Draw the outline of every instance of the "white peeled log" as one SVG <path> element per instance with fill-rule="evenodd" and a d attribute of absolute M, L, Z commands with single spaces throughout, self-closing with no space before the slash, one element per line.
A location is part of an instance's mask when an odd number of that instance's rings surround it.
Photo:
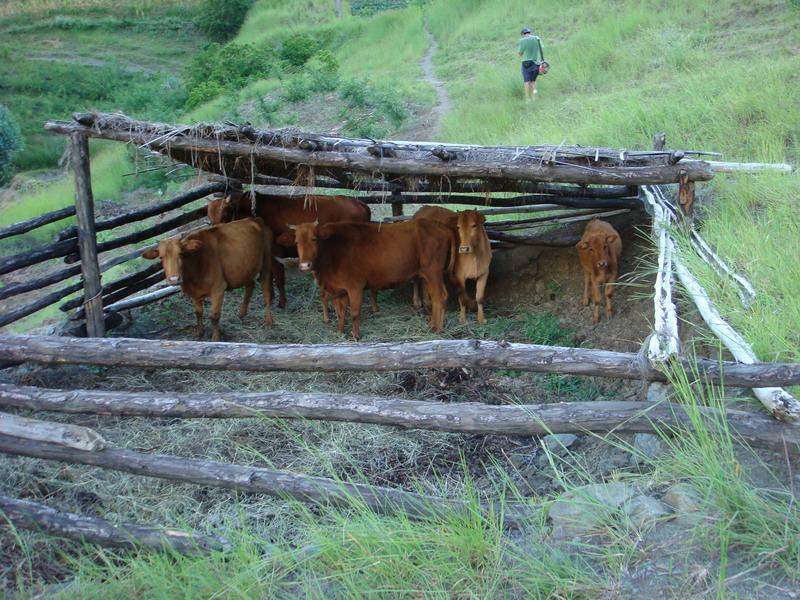
<path fill-rule="evenodd" d="M 655 197 L 653 189 L 649 186 L 641 186 L 645 201 L 650 205 L 653 215 L 653 230 L 657 236 L 659 251 L 657 276 L 654 288 L 654 334 L 650 338 L 647 350 L 648 359 L 654 364 L 663 364 L 671 357 L 679 354 L 679 343 L 677 313 L 672 297 L 672 284 L 673 278 L 672 265 L 675 248 L 674 242 L 668 234 L 667 227 L 670 222 L 670 213 L 664 209 Z"/>
<path fill-rule="evenodd" d="M 756 292 L 753 286 L 747 279 L 730 268 L 724 260 L 716 254 L 693 227 L 690 232 L 690 242 L 699 257 L 712 267 L 718 275 L 731 277 L 738 286 L 737 291 L 744 308 L 749 308 L 756 296 Z M 660 188 L 655 187 L 652 192 L 671 213 L 674 218 L 678 216 L 677 208 L 667 200 Z"/>
<path fill-rule="evenodd" d="M 675 255 L 675 262 L 676 272 L 683 286 L 697 307 L 706 324 L 732 354 L 737 361 L 747 364 L 757 363 L 758 359 L 750 346 L 739 333 L 724 320 L 712 304 L 708 294 L 684 264 L 679 255 Z M 778 387 L 767 387 L 763 388 L 753 388 L 753 393 L 767 410 L 778 420 L 794 423 L 800 421 L 800 402 L 785 390 Z"/>
<path fill-rule="evenodd" d="M 106 447 L 106 442 L 98 433 L 91 429 L 85 427 L 39 420 L 19 416 L 7 413 L 0 413 L 0 433 L 17 438 L 46 442 L 86 451 L 100 451 Z"/>

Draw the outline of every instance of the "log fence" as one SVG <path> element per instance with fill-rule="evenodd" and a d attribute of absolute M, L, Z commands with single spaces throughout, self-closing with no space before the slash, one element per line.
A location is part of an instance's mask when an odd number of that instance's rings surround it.
<path fill-rule="evenodd" d="M 682 368 L 696 382 L 751 387 L 774 416 L 671 404 L 608 401 L 497 406 L 324 393 L 283 391 L 213 394 L 49 389 L 0 384 L 0 407 L 17 410 L 141 417 L 319 419 L 463 433 L 526 436 L 560 433 L 647 432 L 676 433 L 693 428 L 699 417 L 710 429 L 721 428 L 750 445 L 800 454 L 800 409 L 795 399 L 777 386 L 800 385 L 800 363 L 758 363 L 747 347 L 729 346 L 739 363 L 687 357 L 680 353 L 671 284 L 674 270 L 700 307 L 703 299 L 684 266 L 668 227 L 672 220 L 690 224 L 695 183 L 710 180 L 716 169 L 708 162 L 686 157 L 712 153 L 664 150 L 665 136 L 657 137 L 657 151 L 621 151 L 604 148 L 535 146 L 519 148 L 359 140 L 240 127 L 187 128 L 137 122 L 120 115 L 76 114 L 73 122 L 47 122 L 46 129 L 70 136 L 76 180 L 75 205 L 0 230 L 2 240 L 75 215 L 77 223 L 61 229 L 53 242 L 0 260 L 0 275 L 56 258 L 81 264 L 0 288 L 0 301 L 82 275 L 81 279 L 0 316 L 0 328 L 83 289 L 83 296 L 65 301 L 60 308 L 83 322 L 90 338 L 0 335 L 0 366 L 24 362 L 153 368 L 264 371 L 390 371 L 416 369 L 499 369 L 664 382 L 668 367 Z M 649 209 L 659 248 L 659 267 L 654 300 L 656 332 L 640 354 L 478 340 L 435 340 L 415 343 L 268 345 L 103 338 L 107 320 L 119 311 L 158 300 L 180 290 L 176 287 L 153 288 L 164 279 L 160 264 L 152 264 L 102 285 L 100 273 L 136 258 L 147 245 L 100 262 L 98 255 L 143 242 L 203 219 L 206 209 L 188 205 L 210 195 L 243 190 L 243 182 L 269 187 L 270 195 L 307 195 L 320 188 L 347 192 L 371 205 L 390 204 L 393 221 L 404 220 L 404 204 L 446 203 L 477 207 L 486 215 L 525 214 L 552 211 L 552 215 L 486 223 L 490 240 L 508 245 L 570 246 L 578 240 L 573 225 L 597 216 L 633 223 Z M 298 500 L 324 506 L 352 506 L 355 501 L 377 512 L 426 519 L 474 509 L 463 502 L 400 490 L 194 458 L 141 453 L 111 446 L 91 429 L 0 413 L 0 453 L 95 466 L 140 475 Z M 159 204 L 95 221 L 89 172 L 88 137 L 133 142 L 217 175 L 212 181 Z M 225 540 L 127 524 L 120 526 L 0 496 L 0 511 L 15 525 L 119 547 L 142 546 L 188 552 L 226 549 Z M 141 229 L 98 243 L 96 234 L 182 209 L 179 213 Z M 523 527 L 540 506 L 504 505 L 503 522 L 510 527 Z M 723 273 L 734 275 L 697 235 L 692 246 Z M 677 202 L 670 205 L 656 185 L 678 183 Z M 755 293 L 741 277 L 736 280 L 750 299 Z M 489 513 L 499 508 L 490 501 L 481 507 Z M 516 229 L 534 230 L 535 234 L 509 234 Z M 708 321 L 719 317 L 700 308 Z"/>

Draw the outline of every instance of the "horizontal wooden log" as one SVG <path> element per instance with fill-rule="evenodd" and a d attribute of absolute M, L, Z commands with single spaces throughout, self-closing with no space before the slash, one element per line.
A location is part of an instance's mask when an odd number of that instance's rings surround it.
<path fill-rule="evenodd" d="M 100 253 L 150 239 L 163 233 L 168 232 L 188 223 L 194 222 L 207 216 L 207 207 L 203 206 L 144 229 L 97 245 L 97 252 Z M 80 259 L 77 254 L 72 254 L 67 257 L 66 262 L 75 262 Z"/>
<path fill-rule="evenodd" d="M 101 292 L 104 297 L 104 305 L 106 302 L 106 296 L 112 293 L 149 277 L 161 271 L 163 268 L 159 261 L 150 265 L 145 268 L 120 278 L 103 286 Z M 79 307 L 82 303 L 82 299 L 77 298 L 64 303 L 59 307 L 61 311 L 67 311 Z"/>
<path fill-rule="evenodd" d="M 136 452 L 120 448 L 110 447 L 98 452 L 88 452 L 41 442 L 37 442 L 0 435 L 0 451 L 11 455 L 24 456 L 88 465 L 145 476 L 236 490 L 251 493 L 261 493 L 280 498 L 298 500 L 312 504 L 348 507 L 361 504 L 380 514 L 404 514 L 413 519 L 429 519 L 468 512 L 472 507 L 460 501 L 428 496 L 396 489 L 352 483 L 253 466 L 242 466 L 212 461 Z M 520 526 L 535 513 L 532 506 L 505 505 L 504 524 L 511 527 Z"/>
<path fill-rule="evenodd" d="M 52 258 L 58 258 L 66 256 L 77 251 L 77 239 L 72 239 L 64 241 L 40 246 L 31 250 L 0 259 L 0 275 L 4 274 L 29 266 L 43 262 Z"/>
<path fill-rule="evenodd" d="M 143 220 L 173 210 L 217 192 L 222 192 L 228 187 L 223 183 L 214 182 L 206 184 L 183 193 L 168 201 L 150 206 L 145 208 L 127 212 L 112 218 L 96 221 L 95 226 L 96 231 L 105 231 L 126 224 Z M 73 226 L 60 231 L 56 240 L 63 240 L 77 236 L 77 228 Z"/>
<path fill-rule="evenodd" d="M 16 527 L 83 542 L 88 542 L 108 547 L 132 549 L 145 548 L 160 550 L 166 549 L 183 554 L 198 554 L 210 551 L 229 551 L 231 547 L 225 539 L 168 529 L 147 527 L 129 523 L 115 525 L 105 520 L 57 510 L 31 501 L 14 499 L 0 494 L 0 516 Z"/>
<path fill-rule="evenodd" d="M 100 435 L 91 429 L 80 426 L 38 420 L 0 412 L 0 434 L 28 440 L 41 441 L 87 451 L 99 451 L 106 447 L 106 442 Z"/>
<path fill-rule="evenodd" d="M 714 172 L 729 173 L 743 172 L 748 173 L 774 172 L 791 173 L 795 169 L 792 165 L 784 163 L 743 163 L 735 162 L 707 161 Z"/>
<path fill-rule="evenodd" d="M 60 301 L 64 298 L 83 289 L 83 282 L 81 281 L 45 295 L 30 303 L 5 313 L 0 314 L 0 327 L 6 326 L 43 309 Z"/>
<path fill-rule="evenodd" d="M 398 176 L 465 178 L 516 179 L 583 184 L 635 185 L 677 183 L 682 170 L 686 171 L 690 181 L 707 181 L 713 178 L 713 171 L 703 161 L 685 160 L 676 165 L 605 167 L 589 167 L 570 164 L 545 164 L 541 161 L 526 162 L 453 160 L 445 163 L 436 158 L 425 159 L 381 158 L 349 152 L 317 151 L 253 144 L 248 142 L 213 140 L 199 137 L 179 136 L 155 137 L 132 130 L 97 130 L 72 123 L 50 121 L 45 125 L 46 129 L 60 133 L 82 132 L 88 136 L 140 144 L 152 149 L 172 154 L 176 151 L 196 155 L 206 154 L 210 157 L 239 156 L 271 161 L 277 169 L 291 164 L 320 168 L 330 168 Z"/>
<path fill-rule="evenodd" d="M 575 222 L 577 217 L 588 217 L 588 220 L 595 217 L 600 218 L 626 213 L 628 209 L 621 209 L 618 211 L 604 211 L 601 209 L 585 209 L 577 211 L 567 210 L 556 210 L 555 214 L 544 216 L 512 220 L 498 221 L 487 222 L 487 226 L 496 231 L 521 228 L 526 229 L 532 226 Z"/>
<path fill-rule="evenodd" d="M 126 392 L 91 390 L 62 390 L 0 384 L 0 407 L 77 414 L 91 414 L 115 416 L 190 418 L 240 418 L 263 417 L 343 421 L 462 433 L 519 436 L 546 435 L 550 433 L 622 432 L 631 433 L 661 431 L 691 430 L 693 425 L 685 407 L 679 404 L 611 401 L 573 402 L 496 406 L 479 403 L 447 403 L 344 394 L 284 391 L 245 393 Z M 800 427 L 779 422 L 766 415 L 727 409 L 724 414 L 715 409 L 702 407 L 697 409 L 708 427 L 714 428 L 724 421 L 732 433 L 752 446 L 783 451 L 785 445 L 793 453 L 800 452 Z"/>
<path fill-rule="evenodd" d="M 433 182 L 415 182 L 414 192 L 435 194 L 509 192 L 538 193 L 580 198 L 585 197 L 608 198 L 634 197 L 638 194 L 635 186 L 594 186 L 563 185 L 538 182 L 511 180 L 490 180 L 478 182 L 437 180 Z M 259 192 L 277 195 L 299 195 L 314 194 L 317 188 L 363 191 L 382 191 L 390 193 L 396 190 L 408 191 L 406 183 L 403 179 L 387 181 L 356 179 L 340 181 L 322 177 L 315 178 L 314 187 L 300 186 L 291 179 L 261 175 L 256 175 L 254 180 Z M 209 177 L 215 181 L 245 183 L 251 182 L 216 176 Z"/>
<path fill-rule="evenodd" d="M 405 203 L 424 204 L 434 204 L 441 203 L 480 207 L 502 207 L 506 208 L 542 205 L 556 206 L 560 208 L 613 209 L 620 209 L 625 208 L 635 210 L 641 209 L 642 205 L 638 198 L 615 198 L 573 197 L 542 194 L 526 195 L 507 198 L 496 198 L 483 195 L 465 195 L 461 194 L 435 195 L 403 194 L 399 196 L 363 196 L 358 199 L 367 204 L 374 205 Z"/>
<path fill-rule="evenodd" d="M 36 279 L 27 278 L 23 281 L 13 283 L 0 288 L 0 300 L 35 290 L 39 290 L 52 284 L 57 283 L 80 274 L 81 270 L 80 265 L 79 265 L 56 271 L 46 276 Z"/>
<path fill-rule="evenodd" d="M 31 219 L 13 224 L 0 228 L 0 239 L 4 239 L 13 236 L 25 233 L 43 226 L 75 215 L 75 206 L 71 205 L 64 208 L 46 213 Z"/>
<path fill-rule="evenodd" d="M 436 340 L 406 343 L 273 344 L 265 345 L 243 343 L 149 340 L 132 338 L 86 339 L 25 335 L 1 335 L 0 340 L 0 361 L 31 361 L 46 364 L 92 364 L 96 365 L 255 371 L 260 372 L 277 371 L 324 372 L 347 371 L 386 371 L 435 368 L 493 368 L 654 381 L 667 381 L 663 373 L 640 362 L 638 354 L 591 349 L 476 340 Z M 769 383 L 773 385 L 800 385 L 800 363 L 774 363 L 742 364 L 732 362 L 682 358 L 678 361 L 688 372 L 696 369 L 701 379 L 733 386 L 756 387 Z"/>
<path fill-rule="evenodd" d="M 150 292 L 122 300 L 116 302 L 104 307 L 104 311 L 109 312 L 128 310 L 133 308 L 143 306 L 155 302 L 171 295 L 178 294 L 181 290 L 179 286 L 168 286 L 163 288 Z"/>
<path fill-rule="evenodd" d="M 150 288 L 150 287 L 163 281 L 164 277 L 163 271 L 160 271 L 155 274 L 147 277 L 115 291 L 103 298 L 104 305 L 111 305 L 140 291 Z M 81 319 L 85 318 L 85 310 L 81 307 L 72 318 L 75 319 Z"/>

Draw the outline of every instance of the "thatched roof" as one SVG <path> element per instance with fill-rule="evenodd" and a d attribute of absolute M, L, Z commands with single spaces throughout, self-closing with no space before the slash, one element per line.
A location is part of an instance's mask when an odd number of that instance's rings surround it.
<path fill-rule="evenodd" d="M 560 182 L 581 184 L 620 184 L 625 185 L 670 183 L 679 181 L 681 171 L 685 171 L 691 181 L 709 180 L 714 174 L 705 162 L 685 158 L 699 151 L 633 151 L 581 146 L 488 146 L 389 141 L 349 138 L 303 132 L 293 128 L 270 130 L 258 129 L 249 125 L 199 123 L 191 126 L 137 121 L 122 114 L 77 113 L 71 122 L 49 121 L 46 129 L 62 133 L 82 132 L 91 137 L 124 141 L 148 148 L 205 171 L 248 182 L 265 177 L 287 178 L 307 185 L 322 177 L 331 178 L 346 187 L 357 187 L 358 181 L 402 182 L 402 189 L 415 190 L 423 186 L 442 189 L 456 181 L 487 184 L 486 189 L 497 189 L 490 184 L 505 181 L 504 189 L 514 189 L 513 182 Z"/>

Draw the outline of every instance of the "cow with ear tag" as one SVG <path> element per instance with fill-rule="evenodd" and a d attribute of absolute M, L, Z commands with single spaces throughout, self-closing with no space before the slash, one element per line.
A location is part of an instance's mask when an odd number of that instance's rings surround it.
<path fill-rule="evenodd" d="M 613 313 L 612 299 L 614 288 L 614 284 L 619 274 L 619 263 L 622 252 L 622 243 L 618 233 L 608 222 L 593 218 L 587 225 L 581 239 L 576 245 L 584 274 L 584 289 L 582 301 L 584 306 L 589 305 L 590 295 L 593 305 L 593 323 L 598 323 L 600 319 L 599 308 L 602 300 L 600 286 L 604 284 L 604 293 L 606 300 L 606 316 L 610 318 Z"/>
<path fill-rule="evenodd" d="M 195 231 L 182 238 L 174 237 L 159 241 L 157 248 L 147 250 L 141 255 L 148 259 L 160 258 L 164 269 L 166 281 L 174 285 L 180 285 L 183 293 L 190 297 L 195 309 L 198 339 L 202 339 L 204 333 L 203 314 L 203 301 L 207 297 L 211 302 L 212 341 L 221 341 L 221 333 L 219 323 L 225 290 L 245 287 L 244 295 L 238 316 L 243 319 L 247 313 L 256 279 L 259 275 L 265 306 L 265 324 L 272 325 L 270 276 L 271 272 L 273 235 L 260 218 L 248 218 Z"/>

